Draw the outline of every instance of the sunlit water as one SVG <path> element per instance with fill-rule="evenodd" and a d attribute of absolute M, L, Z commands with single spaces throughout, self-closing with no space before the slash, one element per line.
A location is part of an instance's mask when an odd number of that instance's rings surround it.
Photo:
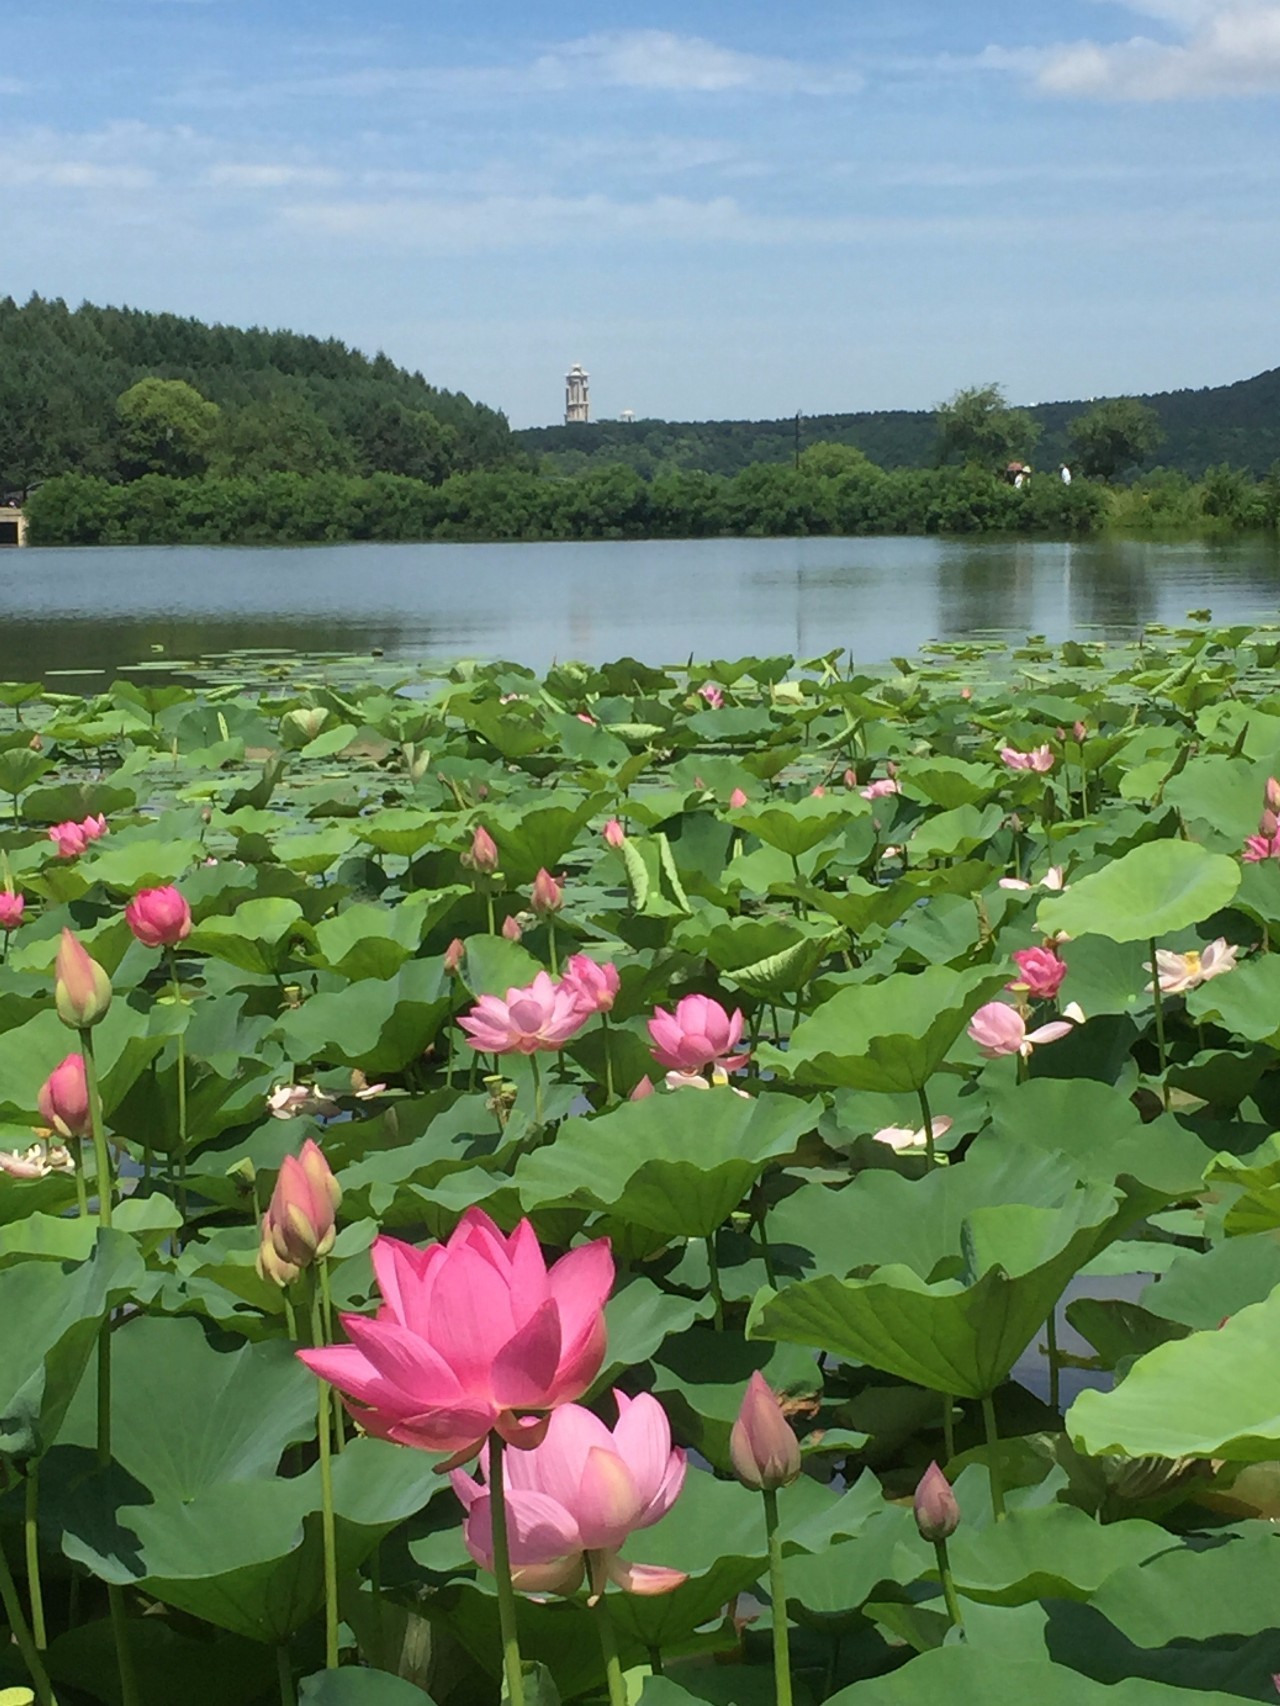
<path fill-rule="evenodd" d="M 1148 623 L 1180 623 L 1190 608 L 1210 606 L 1216 621 L 1273 620 L 1280 614 L 1280 546 L 1267 536 L 1213 543 L 1107 539 L 1080 543 L 904 538 L 456 545 L 361 544 L 298 548 L 115 547 L 0 552 L 0 673 L 10 678 L 54 670 L 109 669 L 150 657 L 191 658 L 250 646 L 353 653 L 382 648 L 389 657 L 437 660 L 502 656 L 542 669 L 558 658 L 598 662 L 629 654 L 651 662 L 789 652 L 809 656 L 844 647 L 865 663 L 913 652 L 929 640 L 972 636 L 1133 638 Z"/>

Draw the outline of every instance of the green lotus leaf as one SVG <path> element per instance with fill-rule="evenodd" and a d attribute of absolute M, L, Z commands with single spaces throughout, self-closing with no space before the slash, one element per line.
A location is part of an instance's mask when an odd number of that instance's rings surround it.
<path fill-rule="evenodd" d="M 436 838 L 438 820 L 425 811 L 410 807 L 388 807 L 353 825 L 353 832 L 358 839 L 376 848 L 379 852 L 412 858 Z"/>
<path fill-rule="evenodd" d="M 977 805 L 997 794 L 1005 784 L 1008 776 L 993 765 L 976 763 L 952 757 L 935 754 L 924 760 L 915 759 L 900 767 L 899 780 L 907 795 L 918 795 L 946 810 L 968 805 Z"/>
<path fill-rule="evenodd" d="M 1004 812 L 1000 806 L 993 804 L 981 810 L 973 805 L 962 805 L 923 820 L 910 836 L 909 847 L 913 860 L 924 861 L 941 858 L 952 858 L 967 855 L 994 835 L 1003 820 Z"/>
<path fill-rule="evenodd" d="M 1236 1036 L 1251 1042 L 1265 1042 L 1274 1047 L 1280 1047 L 1280 955 L 1264 954 L 1204 983 L 1187 994 L 1187 1010 L 1197 1021 L 1216 1020 Z"/>
<path fill-rule="evenodd" d="M 1264 1301 L 1280 1283 L 1280 1243 L 1268 1236 L 1232 1237 L 1203 1251 L 1180 1249 L 1157 1283 L 1149 1284 L 1141 1298 L 1143 1305 L 1158 1315 L 1197 1330 L 1216 1329 L 1223 1320 L 1250 1305 Z"/>
<path fill-rule="evenodd" d="M 963 1522 L 950 1542 L 949 1550 L 956 1586 L 965 1597 L 997 1605 L 1018 1605 L 1044 1599 L 1089 1599 L 1114 1572 L 1144 1563 L 1170 1548 L 1170 1536 L 1154 1523 L 1130 1520 L 1103 1525 L 1072 1505 L 1057 1504 L 1010 1510 L 1005 1520 L 982 1527 Z"/>
<path fill-rule="evenodd" d="M 387 1672 L 367 1669 L 345 1668 L 340 1670 L 320 1672 L 302 1680 L 299 1695 L 300 1706 L 425 1706 L 430 1706 L 430 1698 L 417 1686 Z M 527 1706 L 534 1705 L 526 1694 Z"/>
<path fill-rule="evenodd" d="M 460 884 L 444 891 L 412 893 L 393 909 L 373 903 L 357 903 L 320 922 L 315 928 L 316 962 L 350 979 L 390 978 L 415 954 L 428 931 L 446 915 L 456 900 L 468 891 Z"/>
<path fill-rule="evenodd" d="M 1033 1701 L 1039 1706 L 1186 1706 L 1187 1691 L 1176 1686 L 1140 1678 L 1127 1678 L 1109 1686 L 1047 1659 L 1026 1660 L 971 1644 L 944 1647 L 922 1654 L 891 1674 L 855 1684 L 828 1697 L 828 1706 L 918 1706 L 927 1701 L 946 1701 L 948 1706 L 992 1706 L 992 1702 Z M 1201 1690 L 1193 1696 L 1205 1706 L 1238 1706 L 1238 1695 Z"/>
<path fill-rule="evenodd" d="M 805 799 L 789 804 L 771 804 L 763 809 L 743 808 L 733 814 L 732 821 L 736 830 L 755 836 L 761 841 L 795 860 L 830 837 L 843 831 L 852 817 L 869 815 L 869 805 L 860 799 L 842 799 L 838 801 L 822 797 Z"/>
<path fill-rule="evenodd" d="M 517 808 L 503 803 L 479 817 L 498 845 L 501 869 L 509 884 L 523 886 L 532 883 L 540 867 L 554 873 L 589 821 L 610 803 L 608 794 L 579 795 L 565 789 L 546 794 Z"/>
<path fill-rule="evenodd" d="M 289 965 L 295 939 L 309 940 L 310 929 L 305 922 L 302 908 L 296 901 L 280 897 L 247 899 L 229 916 L 216 915 L 204 919 L 192 932 L 187 941 L 188 949 L 209 954 L 242 970 L 258 973 L 279 973 Z"/>
<path fill-rule="evenodd" d="M 276 1032 L 292 1059 L 301 1063 L 316 1060 L 362 1069 L 368 1075 L 399 1071 L 420 1056 L 453 1009 L 454 989 L 440 959 L 406 961 L 396 975 L 386 979 L 366 978 L 336 992 L 317 994 L 283 1015 Z"/>
<path fill-rule="evenodd" d="M 1037 928 L 1047 933 L 1092 934 L 1105 936 L 1116 942 L 1160 941 L 1207 919 L 1230 903 L 1240 883 L 1240 868 L 1235 859 L 1207 851 L 1196 843 L 1175 839 L 1143 842 L 1099 870 L 1074 881 L 1066 892 L 1041 901 L 1037 914 Z"/>

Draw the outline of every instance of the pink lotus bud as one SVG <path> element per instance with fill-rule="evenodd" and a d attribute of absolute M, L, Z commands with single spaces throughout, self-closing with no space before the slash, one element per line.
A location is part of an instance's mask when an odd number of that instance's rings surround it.
<path fill-rule="evenodd" d="M 270 1204 L 263 1221 L 263 1243 L 270 1242 L 277 1258 L 301 1268 L 330 1253 L 336 1237 L 335 1213 L 341 1201 L 341 1190 L 319 1145 L 309 1138 L 298 1155 L 284 1157 Z"/>
<path fill-rule="evenodd" d="M 454 938 L 450 943 L 443 957 L 444 971 L 451 976 L 458 975 L 466 952 L 465 942 L 460 938 Z"/>
<path fill-rule="evenodd" d="M 1072 731 L 1074 740 L 1079 744 L 1083 744 L 1087 737 L 1088 733 L 1087 725 L 1081 720 L 1077 720 L 1073 725 Z"/>
<path fill-rule="evenodd" d="M 544 868 L 540 868 L 534 881 L 532 889 L 531 900 L 533 910 L 540 918 L 559 911 L 563 904 L 563 891 L 561 885 Z"/>
<path fill-rule="evenodd" d="M 852 768 L 849 768 L 844 771 L 843 778 L 844 786 L 849 789 L 853 789 L 857 786 L 858 780 L 856 770 Z"/>
<path fill-rule="evenodd" d="M 88 843 L 108 834 L 108 826 L 104 815 L 100 813 L 95 816 L 87 816 L 78 826 Z"/>
<path fill-rule="evenodd" d="M 55 845 L 59 857 L 66 858 L 74 857 L 84 852 L 89 843 L 79 823 L 67 821 L 48 828 L 48 836 Z"/>
<path fill-rule="evenodd" d="M 24 895 L 8 890 L 0 890 L 0 931 L 11 932 L 17 929 L 22 923 L 25 905 Z"/>
<path fill-rule="evenodd" d="M 626 835 L 622 823 L 616 818 L 611 818 L 605 825 L 603 831 L 603 839 L 609 847 L 616 849 L 621 848 L 626 840 Z"/>
<path fill-rule="evenodd" d="M 1067 965 L 1050 949 L 1034 947 L 1013 952 L 1012 957 L 1019 969 L 1021 983 L 1025 985 L 1031 995 L 1041 999 L 1053 999 L 1057 994 L 1067 973 Z"/>
<path fill-rule="evenodd" d="M 489 875 L 497 871 L 499 860 L 498 849 L 492 837 L 482 825 L 476 825 L 469 854 L 464 857 L 464 862 L 482 874 Z"/>
<path fill-rule="evenodd" d="M 961 689 L 960 698 L 966 702 L 972 700 L 972 689 L 967 686 Z"/>
<path fill-rule="evenodd" d="M 1264 790 L 1265 803 L 1267 808 L 1276 813 L 1280 813 L 1280 779 L 1269 777 Z"/>
<path fill-rule="evenodd" d="M 95 1026 L 106 1014 L 111 1004 L 112 988 L 108 974 L 91 956 L 72 932 L 64 927 L 55 963 L 55 1004 L 59 1016 L 65 1024 L 77 1030 Z"/>
<path fill-rule="evenodd" d="M 126 906 L 125 917 L 130 929 L 139 942 L 150 948 L 172 947 L 190 935 L 192 921 L 189 905 L 176 887 L 166 886 L 142 891 Z"/>
<path fill-rule="evenodd" d="M 647 1098 L 655 1094 L 655 1087 L 647 1073 L 638 1082 L 629 1096 L 630 1101 L 639 1101 Z"/>
<path fill-rule="evenodd" d="M 740 809 L 749 803 L 748 796 L 741 787 L 735 787 L 729 798 L 729 806 L 733 809 Z"/>
<path fill-rule="evenodd" d="M 575 714 L 578 720 L 588 726 L 595 726 L 597 721 L 592 715 L 584 711 L 580 711 Z"/>
<path fill-rule="evenodd" d="M 1259 830 L 1262 837 L 1273 839 L 1280 830 L 1280 815 L 1268 807 L 1262 811 L 1259 821 Z"/>
<path fill-rule="evenodd" d="M 504 921 L 501 930 L 501 934 L 506 940 L 517 943 L 522 940 L 523 930 L 517 918 L 513 915 L 509 915 Z"/>
<path fill-rule="evenodd" d="M 43 1121 L 63 1137 L 84 1137 L 91 1131 L 89 1098 L 84 1057 L 79 1053 L 72 1053 L 65 1057 L 44 1082 L 38 1094 L 38 1108 Z"/>
<path fill-rule="evenodd" d="M 811 791 L 811 797 L 822 798 L 826 796 L 826 787 L 820 784 L 814 787 Z"/>
<path fill-rule="evenodd" d="M 697 691 L 711 709 L 719 709 L 723 707 L 724 701 L 724 694 L 715 684 L 707 682 Z"/>
<path fill-rule="evenodd" d="M 944 1541 L 954 1533 L 960 1522 L 960 1510 L 951 1486 L 936 1462 L 931 1462 L 920 1481 L 914 1497 L 913 1508 L 917 1527 L 922 1538 L 934 1542 Z"/>
<path fill-rule="evenodd" d="M 756 1370 L 751 1377 L 730 1435 L 730 1456 L 735 1474 L 743 1485 L 751 1489 L 774 1491 L 795 1481 L 801 1473 L 801 1455 L 798 1441 L 774 1393 L 760 1372 Z"/>
<path fill-rule="evenodd" d="M 301 1266 L 281 1258 L 276 1252 L 264 1217 L 262 1235 L 256 1260 L 256 1268 L 260 1278 L 283 1289 L 294 1282 L 302 1271 Z"/>

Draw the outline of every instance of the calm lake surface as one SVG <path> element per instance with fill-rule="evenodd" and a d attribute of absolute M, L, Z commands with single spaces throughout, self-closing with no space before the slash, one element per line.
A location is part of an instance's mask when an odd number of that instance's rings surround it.
<path fill-rule="evenodd" d="M 1280 544 L 1269 536 L 1208 543 L 1107 539 L 1077 543 L 919 538 L 512 544 L 361 544 L 298 548 L 122 547 L 0 551 L 0 675 L 10 679 L 60 671 L 111 670 L 140 661 L 189 660 L 249 647 L 351 653 L 383 648 L 387 656 L 442 661 L 464 656 L 503 657 L 541 669 L 557 658 L 598 662 L 630 654 L 652 663 L 790 651 L 806 657 L 843 647 L 867 664 L 914 651 L 931 639 L 989 636 L 1134 638 L 1148 622 L 1180 623 L 1190 608 L 1211 606 L 1215 622 L 1264 621 L 1280 618 Z"/>

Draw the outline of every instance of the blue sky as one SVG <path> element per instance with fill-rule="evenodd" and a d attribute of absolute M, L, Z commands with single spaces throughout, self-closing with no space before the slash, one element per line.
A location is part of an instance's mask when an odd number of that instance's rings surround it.
<path fill-rule="evenodd" d="M 1018 7 L 981 0 L 710 0 L 700 4 L 503 0 L 6 0 L 0 79 L 0 287 L 334 335 L 506 409 L 516 426 L 557 419 L 569 362 L 589 367 L 596 416 L 741 417 L 934 404 L 963 385 L 995 380 L 1021 402 L 1226 383 L 1280 363 L 1277 94 L 1280 90 L 1280 5 L 1249 0 L 1074 0 Z"/>

